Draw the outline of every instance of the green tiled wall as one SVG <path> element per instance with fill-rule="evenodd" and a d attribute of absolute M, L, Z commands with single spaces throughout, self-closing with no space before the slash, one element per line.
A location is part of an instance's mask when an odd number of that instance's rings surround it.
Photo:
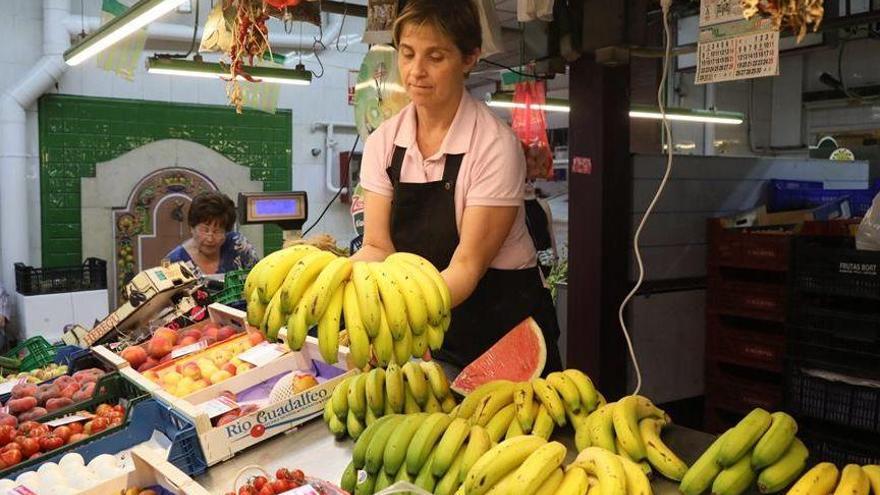
<path fill-rule="evenodd" d="M 178 104 L 134 100 L 99 98 L 62 95 L 48 95 L 41 98 L 39 103 L 40 161 L 42 241 L 42 265 L 46 267 L 80 264 L 82 260 L 80 202 L 80 178 L 94 177 L 96 163 L 105 162 L 152 141 L 173 138 L 190 140 L 215 150 L 234 162 L 251 167 L 251 179 L 263 181 L 265 191 L 289 190 L 291 186 L 292 118 L 289 110 L 279 110 L 275 115 L 250 111 L 238 115 L 231 107 Z M 280 248 L 282 240 L 280 228 L 266 226 L 264 244 L 266 252 Z"/>

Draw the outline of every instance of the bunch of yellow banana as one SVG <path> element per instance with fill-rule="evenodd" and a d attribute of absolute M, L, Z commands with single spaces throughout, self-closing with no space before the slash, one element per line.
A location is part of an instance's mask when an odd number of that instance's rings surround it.
<path fill-rule="evenodd" d="M 698 495 L 710 489 L 713 495 L 740 495 L 756 482 L 760 493 L 778 493 L 788 486 L 804 471 L 809 453 L 805 445 L 795 437 L 798 428 L 794 418 L 783 412 L 770 413 L 757 407 L 735 426 L 721 435 L 690 468 L 681 480 L 680 491 L 686 495 Z"/>
<path fill-rule="evenodd" d="M 387 369 L 377 368 L 352 376 L 337 385 L 325 407 L 324 419 L 332 433 L 339 438 L 347 436 L 357 440 L 362 433 L 379 419 L 393 414 L 438 413 L 451 413 L 457 405 L 450 391 L 448 382 L 442 368 L 435 362 L 407 362 L 402 367 L 390 362 Z"/>
<path fill-rule="evenodd" d="M 332 364 L 337 361 L 341 323 L 344 318 L 352 363 L 359 368 L 365 367 L 373 357 L 382 368 L 392 361 L 403 365 L 410 357 L 422 357 L 429 347 L 434 350 L 440 348 L 449 325 L 451 312 L 451 298 L 448 288 L 436 268 L 423 258 L 411 253 L 395 253 L 380 263 L 355 262 L 309 245 L 296 245 L 268 255 L 251 270 L 245 284 L 249 323 L 261 329 L 270 341 L 276 340 L 282 327 L 288 346 L 293 350 L 301 350 L 310 327 L 316 326 L 320 352 L 325 361 Z"/>
<path fill-rule="evenodd" d="M 590 493 L 601 495 L 652 495 L 652 488 L 648 477 L 641 467 L 624 455 L 619 455 L 600 447 L 590 446 L 581 451 L 573 463 L 567 467 L 560 489 L 568 489 L 569 485 L 574 490 L 566 493 Z"/>
<path fill-rule="evenodd" d="M 859 495 L 880 494 L 880 465 L 869 465 L 861 466 L 854 464 L 846 465 L 841 473 L 833 463 L 823 462 L 815 466 L 804 474 L 788 491 L 788 495 L 817 495 L 822 494 L 845 495 Z"/>

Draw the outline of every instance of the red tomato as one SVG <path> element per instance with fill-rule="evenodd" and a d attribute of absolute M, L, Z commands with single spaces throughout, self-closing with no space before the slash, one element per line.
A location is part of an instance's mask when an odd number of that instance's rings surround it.
<path fill-rule="evenodd" d="M 20 434 L 30 437 L 38 437 L 44 435 L 49 432 L 49 427 L 44 424 L 34 421 L 27 421 L 19 425 L 18 430 Z"/>
<path fill-rule="evenodd" d="M 96 408 L 95 413 L 98 416 L 105 416 L 108 412 L 112 412 L 114 407 L 110 405 L 105 403 L 106 404 L 101 404 Z"/>
<path fill-rule="evenodd" d="M 66 443 L 68 442 L 72 434 L 73 434 L 69 426 L 64 425 L 56 428 L 52 432 L 54 435 L 59 437 Z"/>
<path fill-rule="evenodd" d="M 272 490 L 277 494 L 283 493 L 284 492 L 291 488 L 290 487 L 287 480 L 283 479 L 277 479 L 271 483 Z"/>
<path fill-rule="evenodd" d="M 18 436 L 20 437 L 16 437 L 15 442 L 19 444 L 21 448 L 21 453 L 23 457 L 28 458 L 34 454 L 40 451 L 40 446 L 39 442 L 36 438 L 26 437 Z"/>
<path fill-rule="evenodd" d="M 109 423 L 107 418 L 98 417 L 91 421 L 91 434 L 95 434 L 104 430 L 108 427 Z"/>
<path fill-rule="evenodd" d="M 257 495 L 257 493 L 253 486 L 249 485 L 245 485 L 239 488 L 238 495 Z"/>
<path fill-rule="evenodd" d="M 280 468 L 275 472 L 275 477 L 278 479 L 287 480 L 285 479 L 290 479 L 291 474 L 287 468 Z"/>
<path fill-rule="evenodd" d="M 83 433 L 76 433 L 71 435 L 69 439 L 68 443 L 72 444 L 88 438 L 88 435 L 87 435 Z"/>
<path fill-rule="evenodd" d="M 41 450 L 45 452 L 53 450 L 58 448 L 64 445 L 65 441 L 60 437 L 53 434 L 51 434 L 40 438 L 39 443 Z"/>
<path fill-rule="evenodd" d="M 120 404 L 116 404 L 118 405 L 113 406 L 114 411 L 118 413 L 125 414 L 125 407 Z"/>
<path fill-rule="evenodd" d="M 256 476 L 252 481 L 252 483 L 255 489 L 260 490 L 268 483 L 268 479 L 266 477 L 262 476 Z"/>
<path fill-rule="evenodd" d="M 68 426 L 71 432 L 71 434 L 74 434 L 83 433 L 83 424 L 80 422 L 74 422 L 76 423 L 71 423 L 65 426 Z"/>
<path fill-rule="evenodd" d="M 258 491 L 258 495 L 275 495 L 279 492 L 274 491 L 272 487 L 272 484 L 266 484 Z"/>
<path fill-rule="evenodd" d="M 22 460 L 23 456 L 22 451 L 15 449 L 11 449 L 6 451 L 0 452 L 0 461 L 8 467 L 17 464 Z"/>
<path fill-rule="evenodd" d="M 21 446 L 17 443 L 14 440 L 13 442 L 8 444 L 0 449 L 0 453 L 5 452 L 9 450 L 21 450 Z"/>
<path fill-rule="evenodd" d="M 296 482 L 300 484 L 304 483 L 305 477 L 303 471 L 298 469 L 294 469 L 294 470 L 289 472 L 289 479 Z"/>
<path fill-rule="evenodd" d="M 8 424 L 0 425 L 0 446 L 4 446 L 8 444 L 13 441 L 16 434 L 16 429 Z"/>

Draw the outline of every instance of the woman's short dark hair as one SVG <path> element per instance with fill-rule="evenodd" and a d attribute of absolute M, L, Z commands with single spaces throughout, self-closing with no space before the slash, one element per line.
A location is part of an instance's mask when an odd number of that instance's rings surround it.
<path fill-rule="evenodd" d="M 395 46 L 399 45 L 404 26 L 408 24 L 421 25 L 428 24 L 433 26 L 450 38 L 464 56 L 471 55 L 482 46 L 482 34 L 479 13 L 473 0 L 408 0 L 395 21 L 393 29 L 393 39 Z"/>
<path fill-rule="evenodd" d="M 191 228 L 202 223 L 217 223 L 225 228 L 227 232 L 233 230 L 236 219 L 236 210 L 235 205 L 229 197 L 222 193 L 214 191 L 208 191 L 197 194 L 193 199 L 188 212 L 188 223 Z"/>

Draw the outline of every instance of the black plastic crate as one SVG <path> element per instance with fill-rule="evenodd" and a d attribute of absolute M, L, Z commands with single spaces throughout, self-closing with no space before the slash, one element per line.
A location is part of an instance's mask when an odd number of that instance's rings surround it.
<path fill-rule="evenodd" d="M 19 263 L 15 263 L 16 291 L 23 295 L 38 295 L 93 290 L 107 289 L 107 261 L 96 258 L 87 258 L 82 265 L 50 268 L 35 268 Z"/>
<path fill-rule="evenodd" d="M 826 236 L 822 237 L 800 236 L 795 239 L 792 261 L 791 276 L 792 289 L 796 292 L 801 292 L 880 300 L 880 252 L 864 251 L 855 250 L 854 237 L 836 237 Z"/>
<path fill-rule="evenodd" d="M 880 438 L 876 435 L 864 434 L 856 435 L 851 431 L 807 422 L 799 421 L 799 429 L 798 436 L 808 448 L 810 453 L 810 465 L 822 462 L 831 462 L 840 467 L 850 464 L 864 465 L 880 463 Z"/>
<path fill-rule="evenodd" d="M 810 374 L 793 363 L 786 367 L 785 393 L 786 409 L 796 416 L 816 419 L 844 426 L 872 432 L 880 432 L 880 387 L 862 385 L 829 379 Z"/>

